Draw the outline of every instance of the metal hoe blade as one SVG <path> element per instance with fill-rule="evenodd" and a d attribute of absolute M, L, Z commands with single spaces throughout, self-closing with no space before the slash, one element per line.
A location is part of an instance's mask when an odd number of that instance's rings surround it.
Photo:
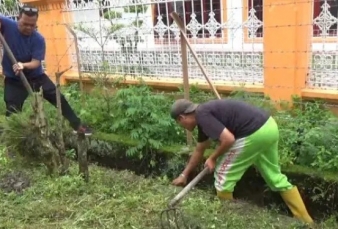
<path fill-rule="evenodd" d="M 173 207 L 175 208 L 169 208 L 161 212 L 161 228 L 164 229 L 189 229 L 188 225 L 187 225 L 182 212 L 180 209 Z"/>
<path fill-rule="evenodd" d="M 169 204 L 167 209 L 161 212 L 161 228 L 164 229 L 189 229 L 189 228 L 186 222 L 183 214 L 182 211 L 175 207 L 184 196 L 209 172 L 208 168 L 204 168 L 186 187 L 171 200 Z"/>

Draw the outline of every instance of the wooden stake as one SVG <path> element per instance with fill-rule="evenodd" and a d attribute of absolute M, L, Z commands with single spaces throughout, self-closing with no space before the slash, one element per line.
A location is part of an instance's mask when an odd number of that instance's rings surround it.
<path fill-rule="evenodd" d="M 178 14 L 175 12 L 173 12 L 170 14 L 172 18 L 173 18 L 181 32 L 181 40 L 183 40 L 184 39 L 186 44 L 189 48 L 194 58 L 202 72 L 212 90 L 218 99 L 221 99 L 220 95 L 218 94 L 217 90 L 209 78 L 206 70 L 203 66 L 201 62 L 198 58 L 196 53 L 193 49 L 191 45 L 188 40 L 187 36 L 185 34 L 185 30 L 184 25 Z"/>
<path fill-rule="evenodd" d="M 186 43 L 184 39 L 182 39 L 180 40 L 181 46 L 182 64 L 183 79 L 184 89 L 184 98 L 186 99 L 190 99 L 189 92 L 190 90 L 189 85 L 188 66 L 188 55 L 187 50 Z M 188 145 L 192 145 L 192 134 L 190 131 L 186 130 L 187 139 L 187 143 Z M 181 33 L 181 38 L 182 36 L 182 31 Z"/>
<path fill-rule="evenodd" d="M 79 134 L 78 135 L 77 145 L 78 153 L 77 151 L 78 156 L 79 170 L 79 172 L 87 183 L 89 180 L 89 175 L 88 162 L 87 158 L 88 144 L 85 134 L 81 134 L 83 133 Z"/>
<path fill-rule="evenodd" d="M 57 109 L 58 113 L 57 117 L 58 121 L 58 125 L 57 138 L 58 138 L 57 143 L 57 147 L 59 151 L 59 155 L 61 163 L 61 165 L 60 174 L 63 175 L 67 173 L 69 168 L 69 164 L 70 164 L 68 159 L 66 156 L 66 152 L 63 135 L 63 118 L 61 104 L 60 80 L 61 77 L 64 73 L 72 68 L 72 66 L 69 67 L 69 68 L 62 71 L 61 72 L 59 71 L 55 73 L 56 79 L 56 93 Z"/>
<path fill-rule="evenodd" d="M 13 53 L 7 43 L 2 34 L 0 32 L 0 40 L 3 45 L 4 49 L 9 57 L 10 61 L 11 59 L 12 65 L 13 65 L 18 63 Z M 20 71 L 19 75 L 22 82 L 24 86 L 29 94 L 29 95 L 33 95 L 33 91 L 31 86 L 29 85 L 28 81 L 25 76 L 23 72 L 21 71 Z"/>
<path fill-rule="evenodd" d="M 81 95 L 81 100 L 83 106 L 84 104 L 84 92 L 83 81 L 82 77 L 81 66 L 80 53 L 78 45 L 78 38 L 76 34 L 72 28 L 69 25 L 65 24 L 64 24 L 67 29 L 72 35 L 74 38 L 74 43 L 76 54 L 76 58 L 78 66 L 78 71 L 80 87 Z"/>

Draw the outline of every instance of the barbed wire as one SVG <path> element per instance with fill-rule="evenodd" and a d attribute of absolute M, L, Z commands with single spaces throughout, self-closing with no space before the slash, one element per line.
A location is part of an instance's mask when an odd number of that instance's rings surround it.
<path fill-rule="evenodd" d="M 140 2 L 134 1 L 114 1 L 118 3 L 119 4 L 101 4 L 92 2 L 88 3 L 71 3 L 65 4 L 65 7 L 69 9 L 88 9 L 88 7 L 96 9 L 100 9 L 100 8 L 104 9 L 109 8 L 117 8 L 131 6 L 153 5 L 170 3 L 174 3 L 177 1 L 175 0 L 153 0 L 151 1 L 138 1 Z M 294 1 L 294 3 L 286 3 L 283 1 L 280 2 L 277 0 L 272 4 L 266 4 L 263 0 L 263 4 L 258 4 L 255 6 L 265 7 L 270 6 L 268 7 L 278 6 L 293 5 L 297 5 L 309 3 L 321 3 L 324 1 L 320 0 L 312 0 Z M 234 7 L 230 9 L 248 8 L 248 6 L 244 7 Z"/>
<path fill-rule="evenodd" d="M 101 5 L 97 3 L 92 2 L 86 3 L 70 3 L 53 4 L 54 8 L 46 7 L 43 5 L 38 5 L 38 7 L 42 12 L 49 11 L 54 11 L 56 7 L 66 11 L 72 11 L 72 10 L 76 11 L 81 10 L 81 11 L 90 10 L 104 10 L 109 9 L 124 8 L 128 9 L 128 7 L 132 8 L 136 6 L 147 6 L 163 4 L 170 3 L 174 3 L 175 6 L 176 0 L 160 0 L 158 1 L 153 1 L 144 3 L 140 2 L 140 3 L 131 2 L 129 3 L 125 1 L 117 1 L 122 4 Z M 303 1 L 295 1 L 292 3 L 288 3 L 275 1 L 275 3 L 265 4 L 263 0 L 263 4 L 256 4 L 251 7 L 247 5 L 239 7 L 221 7 L 216 11 L 222 11 L 226 9 L 231 10 L 245 9 L 256 8 L 254 7 L 260 8 L 269 7 L 274 8 L 279 6 L 294 5 L 299 5 L 311 3 L 323 3 L 327 1 L 319 0 L 305 0 Z M 13 8 L 18 10 L 23 4 L 19 2 L 18 6 L 13 6 Z M 197 11 L 203 13 L 207 13 L 211 10 L 203 10 L 201 11 Z M 0 8 L 7 6 L 0 1 Z M 332 6 L 333 1 L 328 1 L 331 3 L 328 5 Z M 188 12 L 190 11 L 185 11 L 185 13 L 191 13 L 194 11 Z M 263 13 L 263 10 L 259 11 Z M 333 5 L 338 5 L 337 3 Z M 257 13 L 257 8 L 256 11 Z"/>
<path fill-rule="evenodd" d="M 317 25 L 313 23 L 299 23 L 297 24 L 273 25 L 271 26 L 264 26 L 258 27 L 263 29 L 276 28 L 301 27 L 307 27 Z M 88 28 L 94 28 L 93 23 L 97 23 L 101 20 L 85 20 L 87 21 L 77 22 L 68 22 L 67 24 L 72 26 L 76 26 L 80 24 L 85 25 L 87 24 L 92 26 L 88 26 Z M 246 26 L 243 21 L 242 25 L 238 25 L 237 27 L 226 26 L 224 25 L 223 27 L 220 25 L 218 30 L 225 30 L 236 31 L 239 29 L 248 29 L 251 27 Z M 337 31 L 335 35 L 317 35 L 312 37 L 315 38 L 326 38 L 330 39 L 333 38 L 337 38 L 338 40 L 338 33 Z M 141 31 L 144 30 L 149 31 L 155 31 L 156 33 L 155 25 L 151 26 L 153 27 L 145 28 L 138 28 L 136 27 L 133 29 Z M 49 27 L 60 26 L 57 22 L 53 22 L 49 24 L 45 23 L 39 26 L 40 27 Z M 170 30 L 172 30 L 169 25 L 164 25 L 164 26 L 169 28 L 165 28 L 165 30 L 170 31 L 170 33 L 174 33 Z M 262 39 L 263 37 L 247 37 L 248 40 L 253 39 Z M 202 37 L 200 38 L 216 39 L 219 37 Z M 148 18 L 139 18 L 136 20 L 142 21 Z M 202 26 L 201 27 L 199 31 L 206 30 L 208 30 Z M 103 25 L 100 27 L 103 28 L 108 27 Z M 131 19 L 130 19 L 130 21 L 136 21 Z M 223 33 L 216 33 L 217 35 Z M 332 30 L 338 30 L 336 29 L 329 29 Z M 185 29 L 188 31 L 189 33 L 189 29 Z M 199 39 L 197 38 L 191 38 L 194 39 Z M 264 37 L 264 32 L 263 31 L 263 35 Z M 171 38 L 174 39 L 174 36 Z M 337 22 L 338 24 L 338 20 L 337 18 Z M 225 23 L 222 24 L 226 24 L 226 21 Z M 319 28 L 318 31 L 320 31 Z M 148 17 L 151 18 L 153 17 Z"/>

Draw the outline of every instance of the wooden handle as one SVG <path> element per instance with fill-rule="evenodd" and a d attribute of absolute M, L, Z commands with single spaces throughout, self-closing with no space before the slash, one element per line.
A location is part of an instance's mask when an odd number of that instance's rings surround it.
<path fill-rule="evenodd" d="M 193 49 L 191 45 L 186 36 L 185 32 L 184 25 L 178 14 L 176 12 L 172 12 L 170 15 L 176 23 L 181 32 L 181 39 L 184 39 L 194 58 L 201 70 L 204 76 L 212 90 L 218 99 L 222 99 L 221 98 L 218 92 L 208 76 L 206 69 L 203 66 L 196 53 Z"/>
<path fill-rule="evenodd" d="M 209 169 L 206 167 L 188 184 L 179 194 L 178 194 L 171 200 L 169 204 L 169 208 L 171 208 L 177 204 L 194 186 L 207 174 L 209 173 Z"/>
<path fill-rule="evenodd" d="M 1 33 L 0 34 L 0 40 L 3 45 L 3 47 L 6 52 L 4 55 L 8 55 L 9 58 L 13 65 L 17 64 L 17 60 L 15 58 L 13 53 L 5 40 L 5 39 Z M 23 72 L 21 70 L 20 73 L 20 78 L 29 94 L 32 95 L 33 93 L 33 91 L 26 78 Z"/>

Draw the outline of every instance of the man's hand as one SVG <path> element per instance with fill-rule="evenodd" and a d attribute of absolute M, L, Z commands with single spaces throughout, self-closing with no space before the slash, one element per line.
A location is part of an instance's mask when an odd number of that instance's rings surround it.
<path fill-rule="evenodd" d="M 205 167 L 208 167 L 210 172 L 210 173 L 214 171 L 216 165 L 216 161 L 213 157 L 209 157 L 206 161 L 205 163 Z"/>
<path fill-rule="evenodd" d="M 185 176 L 181 174 L 181 175 L 172 181 L 172 185 L 179 186 L 185 186 L 187 183 L 187 177 L 185 177 Z"/>
<path fill-rule="evenodd" d="M 24 67 L 23 63 L 19 62 L 18 63 L 13 65 L 13 70 L 15 74 L 15 75 L 19 75 L 20 71 L 21 71 L 25 68 Z"/>

